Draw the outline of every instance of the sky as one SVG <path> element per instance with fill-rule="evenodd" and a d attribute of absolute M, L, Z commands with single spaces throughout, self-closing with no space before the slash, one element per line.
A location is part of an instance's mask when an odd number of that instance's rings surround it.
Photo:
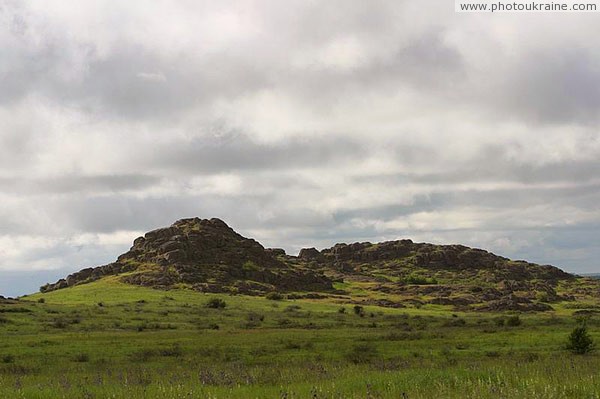
<path fill-rule="evenodd" d="M 185 217 L 221 218 L 235 230 L 270 247 L 283 247 L 292 255 L 303 247 L 328 248 L 337 242 L 378 241 L 404 238 L 442 244 L 458 243 L 490 250 L 504 256 L 557 266 L 576 273 L 600 272 L 600 47 L 597 14 L 455 14 L 452 0 L 405 1 L 301 0 L 227 1 L 62 1 L 0 0 L 0 295 L 19 295 L 36 291 L 41 284 L 85 267 L 106 264 L 128 249 L 137 236 Z"/>

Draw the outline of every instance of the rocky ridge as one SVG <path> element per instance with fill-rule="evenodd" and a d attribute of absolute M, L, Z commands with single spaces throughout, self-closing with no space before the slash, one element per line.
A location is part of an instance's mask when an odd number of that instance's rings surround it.
<path fill-rule="evenodd" d="M 426 304 L 450 305 L 457 309 L 541 311 L 551 309 L 551 303 L 574 299 L 564 287 L 574 284 L 576 277 L 553 266 L 539 265 L 524 261 L 514 261 L 483 250 L 459 245 L 438 245 L 414 242 L 408 239 L 378 243 L 338 244 L 320 251 L 315 248 L 305 248 L 296 256 L 287 255 L 283 249 L 265 248 L 255 240 L 241 236 L 221 220 L 192 218 L 179 220 L 169 227 L 151 231 L 135 240 L 130 250 L 109 265 L 84 269 L 54 283 L 41 287 L 42 293 L 94 281 L 106 276 L 117 276 L 122 282 L 163 289 L 184 287 L 203 292 L 225 292 L 235 294 L 263 295 L 275 291 L 287 293 L 289 297 L 330 297 L 341 302 L 372 304 L 391 307 L 422 306 Z"/>

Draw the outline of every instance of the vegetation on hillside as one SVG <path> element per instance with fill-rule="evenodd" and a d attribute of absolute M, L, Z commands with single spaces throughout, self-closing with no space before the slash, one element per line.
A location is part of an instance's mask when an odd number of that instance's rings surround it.
<path fill-rule="evenodd" d="M 98 281 L 0 304 L 0 397 L 45 398 L 176 398 L 199 397 L 222 398 L 339 398 L 408 398 L 593 397 L 600 395 L 599 358 L 594 352 L 584 357 L 573 355 L 565 348 L 564 342 L 578 321 L 573 317 L 583 311 L 591 312 L 600 307 L 599 303 L 558 303 L 552 313 L 499 313 L 455 312 L 450 305 L 426 305 L 401 309 L 364 305 L 346 306 L 331 298 L 269 300 L 263 297 L 222 294 L 202 294 L 189 289 L 159 290 L 120 283 L 118 277 L 108 277 Z M 595 338 L 600 323 L 592 312 L 587 325 L 589 335 Z"/>

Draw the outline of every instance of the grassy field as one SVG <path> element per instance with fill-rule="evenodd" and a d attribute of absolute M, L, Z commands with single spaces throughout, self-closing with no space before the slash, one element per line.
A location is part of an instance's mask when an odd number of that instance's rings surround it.
<path fill-rule="evenodd" d="M 367 306 L 360 309 L 326 300 L 268 300 L 264 298 L 197 293 L 189 290 L 161 291 L 119 283 L 112 277 L 92 283 L 24 298 L 17 303 L 0 305 L 0 398 L 467 398 L 600 398 L 600 356 L 593 353 L 583 356 L 573 355 L 564 349 L 567 337 L 578 322 L 567 305 L 558 305 L 555 312 L 524 314 L 457 313 L 442 305 L 427 305 L 420 308 L 393 309 Z M 591 334 L 598 341 L 600 323 L 592 317 L 588 322 Z"/>

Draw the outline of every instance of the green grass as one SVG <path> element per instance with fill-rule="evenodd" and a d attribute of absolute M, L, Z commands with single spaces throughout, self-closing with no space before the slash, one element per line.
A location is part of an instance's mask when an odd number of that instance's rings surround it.
<path fill-rule="evenodd" d="M 594 353 L 584 356 L 573 355 L 563 349 L 567 336 L 577 322 L 571 315 L 579 309 L 571 304 L 559 304 L 554 312 L 520 315 L 523 324 L 515 327 L 501 326 L 497 319 L 508 315 L 452 312 L 449 307 L 429 305 L 419 308 L 395 309 L 365 306 L 362 317 L 353 313 L 352 305 L 335 303 L 335 299 L 274 301 L 258 297 L 202 294 L 187 289 L 162 291 L 119 283 L 115 278 L 107 278 L 96 282 L 23 298 L 20 303 L 0 305 L 0 398 L 403 398 L 503 398 L 600 398 L 600 356 Z M 600 341 L 599 322 L 592 317 L 588 326 L 593 338 Z M 206 303 L 213 298 L 221 298 L 228 305 L 222 309 L 207 308 Z"/>

